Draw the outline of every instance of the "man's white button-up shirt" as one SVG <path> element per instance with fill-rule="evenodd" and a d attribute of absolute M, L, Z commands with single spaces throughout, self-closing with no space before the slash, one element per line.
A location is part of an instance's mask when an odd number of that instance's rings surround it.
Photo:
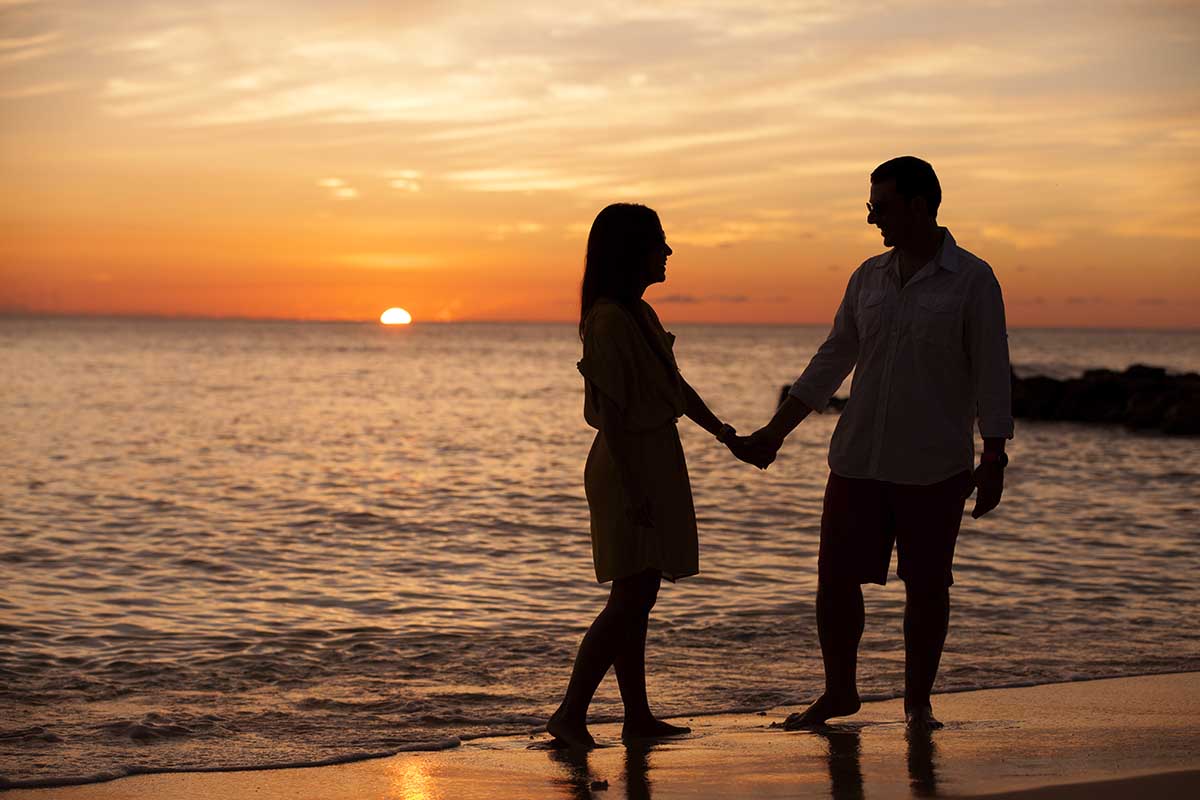
<path fill-rule="evenodd" d="M 812 409 L 822 411 L 847 375 L 854 369 L 851 394 L 833 433 L 829 456 L 830 470 L 842 476 L 917 485 L 932 484 L 974 467 L 974 428 L 976 420 L 982 437 L 1012 438 L 1011 381 L 1004 309 L 1000 286 L 988 264 L 960 247 L 946 229 L 940 252 L 900 287 L 899 255 L 893 250 L 867 260 L 852 274 L 829 335 L 789 392 Z"/>

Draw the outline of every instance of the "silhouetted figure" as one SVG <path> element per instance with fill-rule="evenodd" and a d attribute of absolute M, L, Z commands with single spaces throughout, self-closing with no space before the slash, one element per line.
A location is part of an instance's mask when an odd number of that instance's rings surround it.
<path fill-rule="evenodd" d="M 1009 359 L 1001 289 L 989 265 L 961 248 L 936 219 L 942 191 L 931 165 L 908 155 L 882 164 L 872 173 L 867 222 L 878 227 L 891 251 L 867 260 L 852 274 L 831 331 L 770 422 L 751 436 L 743 448 L 756 463 L 770 462 L 789 433 L 813 410 L 824 410 L 841 382 L 854 369 L 851 393 L 832 436 L 821 529 L 816 613 L 825 674 L 825 692 L 810 708 L 787 719 L 785 729 L 808 727 L 860 710 L 856 679 L 857 652 L 865 621 L 861 583 L 885 584 L 893 545 L 898 548 L 898 574 L 905 583 L 905 712 L 910 727 L 938 728 L 929 702 L 947 631 L 953 554 L 966 498 L 979 487 L 972 517 L 981 517 L 1000 503 L 1006 459 L 1004 444 L 1013 435 Z M 976 419 L 985 447 L 974 471 L 974 427 Z"/>
<path fill-rule="evenodd" d="M 937 780 L 935 764 L 936 748 L 929 727 L 909 727 L 906 732 L 907 746 L 907 764 L 912 794 L 916 797 L 933 797 L 937 795 Z"/>
<path fill-rule="evenodd" d="M 826 740 L 828 747 L 827 762 L 831 785 L 830 793 L 833 800 L 862 800 L 864 796 L 864 781 L 861 768 L 861 743 L 858 731 L 842 731 L 830 729 L 823 729 L 814 732 Z"/>
<path fill-rule="evenodd" d="M 697 530 L 689 480 L 676 422 L 684 414 L 725 443 L 737 442 L 734 429 L 718 420 L 679 372 L 673 354 L 674 337 L 663 328 L 652 308 L 641 298 L 647 286 L 666 280 L 666 261 L 671 252 L 657 214 L 643 205 L 613 204 L 600 211 L 589 234 L 581 297 L 580 333 L 584 355 L 577 365 L 585 380 L 584 419 L 598 430 L 585 466 L 585 488 L 588 501 L 594 565 L 598 582 L 613 581 L 608 601 L 583 638 L 564 699 L 547 724 L 548 733 L 569 746 L 594 746 L 585 719 L 595 690 L 610 667 L 614 666 L 624 707 L 623 739 L 676 736 L 690 731 L 654 718 L 646 696 L 645 649 L 649 614 L 655 603 L 662 576 L 673 581 L 699 572 Z"/>
<path fill-rule="evenodd" d="M 625 776 L 626 794 L 627 800 L 651 800 L 651 782 L 649 778 L 649 755 L 656 745 L 651 741 L 643 740 L 626 743 Z"/>
<path fill-rule="evenodd" d="M 579 749 L 565 748 L 558 750 L 550 750 L 549 755 L 550 759 L 560 765 L 565 773 L 563 777 L 554 779 L 553 783 L 563 789 L 563 793 L 567 800 L 591 800 L 593 778 L 588 761 L 588 751 Z"/>

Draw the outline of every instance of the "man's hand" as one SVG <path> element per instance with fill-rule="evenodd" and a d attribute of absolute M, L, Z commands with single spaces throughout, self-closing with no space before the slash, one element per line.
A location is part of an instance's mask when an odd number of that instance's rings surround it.
<path fill-rule="evenodd" d="M 764 427 L 748 437 L 737 437 L 737 442 L 729 447 L 739 459 L 752 464 L 762 469 L 766 469 L 775 459 L 782 444 L 782 439 Z"/>
<path fill-rule="evenodd" d="M 775 459 L 775 451 L 766 449 L 751 443 L 751 437 L 733 436 L 727 440 L 727 445 L 733 454 L 740 460 L 765 470 Z"/>
<path fill-rule="evenodd" d="M 980 463 L 974 473 L 974 481 L 977 489 L 976 502 L 971 514 L 973 518 L 978 519 L 997 507 L 1002 497 L 1004 481 L 1004 467 L 997 462 Z"/>
<path fill-rule="evenodd" d="M 784 437 L 773 431 L 769 425 L 761 428 L 756 431 L 748 437 L 750 447 L 770 454 L 773 460 L 784 443 Z"/>

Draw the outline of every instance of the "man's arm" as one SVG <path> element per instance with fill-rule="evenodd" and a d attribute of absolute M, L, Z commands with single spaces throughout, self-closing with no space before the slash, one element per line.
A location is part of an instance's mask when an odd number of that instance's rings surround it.
<path fill-rule="evenodd" d="M 696 391 L 681 376 L 686 404 L 685 414 L 697 424 L 725 444 L 736 457 L 745 462 L 765 470 L 775 456 L 766 457 L 756 450 L 748 448 L 746 444 L 748 437 L 737 436 L 731 425 L 726 436 L 720 436 L 726 425 L 710 410 Z"/>
<path fill-rule="evenodd" d="M 793 395 L 789 394 L 768 423 L 751 437 L 753 441 L 772 445 L 774 450 L 778 450 L 787 436 L 814 410 Z"/>
<path fill-rule="evenodd" d="M 767 424 L 749 437 L 749 446 L 773 458 L 787 436 L 814 410 L 820 412 L 827 406 L 831 397 L 857 362 L 859 344 L 855 308 L 857 303 L 858 285 L 863 266 L 850 279 L 836 314 L 831 331 L 802 374 L 793 384 L 786 399 Z"/>
<path fill-rule="evenodd" d="M 966 327 L 972 379 L 977 400 L 978 427 L 984 442 L 984 450 L 974 474 L 978 491 L 972 517 L 978 519 L 992 510 L 1000 503 L 1004 485 L 1004 470 L 1007 463 L 1004 443 L 1013 436 L 1013 420 L 1011 410 L 1011 376 L 1004 306 L 1000 287 L 994 276 L 989 273 L 974 293 Z"/>

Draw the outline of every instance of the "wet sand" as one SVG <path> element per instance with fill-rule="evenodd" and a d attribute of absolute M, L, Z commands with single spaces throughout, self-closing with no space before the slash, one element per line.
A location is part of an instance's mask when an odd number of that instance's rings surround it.
<path fill-rule="evenodd" d="M 593 725 L 593 733 L 604 746 L 584 756 L 545 749 L 545 736 L 482 738 L 448 751 L 397 754 L 388 758 L 316 768 L 132 776 L 104 784 L 6 792 L 5 800 L 174 800 L 178 798 L 288 800 L 473 800 L 487 798 L 632 798 L 870 798 L 874 800 L 911 797 L 1098 798 L 1200 796 L 1200 672 L 945 694 L 935 698 L 935 711 L 947 727 L 924 737 L 905 734 L 900 700 L 867 703 L 860 714 L 816 732 L 785 732 L 776 726 L 796 707 L 782 707 L 763 714 L 692 717 L 693 735 L 674 741 L 627 747 L 619 743 L 619 724 Z"/>

